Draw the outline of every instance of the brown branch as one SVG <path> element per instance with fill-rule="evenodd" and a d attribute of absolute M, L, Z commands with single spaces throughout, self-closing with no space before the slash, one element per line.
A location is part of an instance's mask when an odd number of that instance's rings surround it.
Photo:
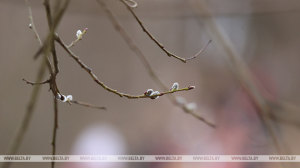
<path fill-rule="evenodd" d="M 29 2 L 26 0 L 25 0 L 26 4 L 27 4 L 29 13 L 30 24 L 29 28 L 33 30 L 34 34 L 38 41 L 41 47 L 42 45 L 43 47 L 43 44 L 39 36 L 34 24 L 33 19 L 32 12 Z M 49 67 L 49 71 L 51 74 L 52 70 L 52 67 L 51 62 L 47 54 L 44 51 L 45 57 L 46 57 L 48 62 L 47 63 L 48 69 Z"/>
<path fill-rule="evenodd" d="M 211 43 L 212 39 L 210 39 L 208 43 L 199 51 L 196 55 L 189 58 L 186 58 L 186 61 L 190 60 L 195 58 L 202 53 L 207 46 Z"/>
<path fill-rule="evenodd" d="M 70 46 L 69 44 L 68 47 L 69 48 L 70 48 L 74 46 L 76 42 L 77 43 L 80 39 L 81 40 L 83 35 L 87 32 L 88 28 L 85 28 L 81 34 L 79 35 L 78 36 L 76 40 L 71 42 Z"/>
<path fill-rule="evenodd" d="M 51 80 L 47 79 L 41 82 L 32 82 L 25 79 L 22 80 L 24 81 L 28 84 L 35 85 L 39 85 L 49 83 L 50 81 Z"/>
<path fill-rule="evenodd" d="M 38 34 L 33 21 L 32 13 L 30 5 L 28 1 L 26 0 L 25 0 L 28 7 L 29 13 L 29 18 L 31 22 L 30 25 L 30 27 L 33 31 L 35 36 L 38 40 L 39 44 L 42 45 L 42 42 Z"/>
<path fill-rule="evenodd" d="M 154 41 L 157 45 L 158 46 L 170 57 L 172 56 L 173 57 L 180 60 L 185 63 L 189 60 L 196 58 L 199 54 L 201 54 L 211 41 L 211 40 L 207 43 L 205 47 L 204 47 L 195 55 L 189 58 L 182 58 L 172 53 L 165 48 L 161 43 L 157 41 L 155 37 L 149 32 L 143 24 L 142 22 L 135 13 L 130 5 L 128 5 L 128 3 L 124 0 L 119 0 L 126 5 L 124 6 L 127 6 L 127 8 L 131 13 L 137 21 L 142 28 L 145 33 L 150 37 L 150 39 Z"/>
<path fill-rule="evenodd" d="M 106 107 L 102 106 L 95 105 L 91 104 L 78 101 L 72 100 L 68 102 L 72 103 L 84 106 L 98 109 L 106 110 Z"/>
<path fill-rule="evenodd" d="M 44 41 L 44 45 L 37 51 L 33 58 L 35 59 L 39 58 L 38 57 L 43 51 L 48 49 L 49 47 L 49 43 L 50 45 L 54 37 L 54 33 L 58 25 L 58 24 L 62 17 L 70 1 L 71 0 L 65 0 L 65 2 L 60 6 L 63 6 L 59 8 L 55 14 L 52 25 L 50 31 L 47 36 L 46 40 Z M 56 2 L 59 3 L 59 1 Z"/>
<path fill-rule="evenodd" d="M 54 69 L 52 69 L 52 72 L 50 78 L 50 89 L 51 89 L 54 96 L 55 97 L 58 95 L 56 94 L 60 94 L 56 81 L 56 77 L 59 72 L 58 61 L 58 60 L 54 43 L 54 39 L 53 37 L 55 25 L 54 24 L 59 22 L 56 22 L 56 20 L 53 20 L 51 12 L 51 8 L 49 2 L 49 0 L 44 0 L 44 4 L 47 18 L 49 30 L 51 36 L 53 36 L 48 40 L 50 40 L 49 44 L 50 52 L 51 50 L 54 65 Z M 57 0 L 55 6 L 56 15 L 60 13 L 57 12 L 61 12 L 61 14 L 63 14 L 68 4 L 67 0 L 61 9 L 61 11 L 58 10 L 61 2 Z M 58 19 L 60 19 L 59 17 Z"/>
<path fill-rule="evenodd" d="M 54 98 L 54 124 L 53 131 L 52 144 L 51 142 L 52 146 L 52 155 L 55 155 L 56 153 L 56 138 L 58 126 L 58 109 L 57 100 L 58 99 Z M 54 160 L 51 164 L 52 168 L 54 168 L 55 163 Z"/>
<path fill-rule="evenodd" d="M 126 97 L 130 99 L 147 98 L 152 98 L 152 99 L 156 96 L 162 96 L 166 94 L 169 94 L 180 91 L 186 91 L 190 90 L 194 88 L 195 87 L 191 86 L 184 88 L 172 91 L 169 91 L 161 93 L 158 95 L 149 96 L 143 95 L 132 95 L 119 92 L 107 86 L 97 78 L 97 77 L 88 66 L 85 65 L 79 58 L 79 57 L 74 54 L 66 45 L 60 38 L 56 33 L 55 39 L 65 50 L 81 67 L 82 68 L 92 77 L 94 81 L 106 90 L 120 96 L 121 97 Z"/>
<path fill-rule="evenodd" d="M 52 39 L 51 44 L 51 52 L 53 57 L 53 61 L 55 70 L 54 73 L 54 77 L 53 77 L 54 79 L 59 72 L 58 61 L 58 60 L 55 47 L 54 43 L 54 39 Z M 45 9 L 46 9 L 47 20 L 48 22 L 49 30 L 50 32 L 53 22 L 51 12 L 50 3 L 49 5 L 49 0 L 44 0 Z"/>
<path fill-rule="evenodd" d="M 150 76 L 153 80 L 161 89 L 165 91 L 169 89 L 168 88 L 158 77 L 143 53 L 136 44 L 117 19 L 111 11 L 109 7 L 101 0 L 97 0 L 97 1 L 107 15 L 109 19 L 115 28 L 120 34 L 126 42 L 130 48 L 137 56 L 140 60 L 148 72 Z M 175 100 L 175 96 L 171 94 L 168 94 L 168 97 L 173 104 L 178 106 L 188 113 L 207 124 L 208 125 L 214 128 L 217 127 L 212 123 L 206 120 L 206 119 L 191 111 L 187 111 L 185 107 L 186 106 L 180 106 Z"/>

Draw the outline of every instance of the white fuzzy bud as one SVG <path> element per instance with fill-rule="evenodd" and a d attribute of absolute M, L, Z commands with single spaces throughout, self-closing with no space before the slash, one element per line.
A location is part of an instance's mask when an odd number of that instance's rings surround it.
<path fill-rule="evenodd" d="M 32 24 L 30 22 L 29 27 L 31 30 L 32 28 Z"/>
<path fill-rule="evenodd" d="M 61 98 L 61 96 L 58 92 L 56 96 L 53 97 L 60 100 Z"/>
<path fill-rule="evenodd" d="M 67 97 L 65 95 L 61 95 L 61 99 L 59 99 L 63 102 L 66 102 L 67 101 Z"/>
<path fill-rule="evenodd" d="M 66 98 L 67 100 L 65 101 L 71 101 L 73 99 L 72 95 L 68 95 Z"/>
<path fill-rule="evenodd" d="M 129 7 L 134 8 L 135 8 L 139 5 L 133 0 L 126 0 L 124 1 Z"/>
<path fill-rule="evenodd" d="M 150 94 L 150 97 L 152 97 L 153 96 L 153 99 L 156 99 L 160 97 L 158 95 L 160 95 L 160 92 L 158 91 L 153 92 L 152 94 Z M 157 96 L 156 96 L 157 95 Z"/>
<path fill-rule="evenodd" d="M 186 109 L 188 112 L 192 112 L 196 111 L 197 107 L 197 104 L 195 103 L 189 103 L 186 105 Z"/>
<path fill-rule="evenodd" d="M 179 85 L 176 81 L 170 89 L 170 91 L 178 90 L 179 89 Z"/>
<path fill-rule="evenodd" d="M 76 34 L 77 38 L 81 38 L 82 33 L 81 30 L 78 30 Z"/>
<path fill-rule="evenodd" d="M 147 96 L 149 96 L 153 93 L 153 89 L 148 89 L 144 94 Z"/>
<path fill-rule="evenodd" d="M 185 98 L 178 96 L 174 99 L 176 99 L 176 102 L 177 104 L 182 106 L 186 104 L 186 102 Z"/>

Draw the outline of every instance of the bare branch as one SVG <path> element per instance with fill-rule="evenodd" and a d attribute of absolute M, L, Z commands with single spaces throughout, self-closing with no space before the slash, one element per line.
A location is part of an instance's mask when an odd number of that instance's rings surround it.
<path fill-rule="evenodd" d="M 186 58 L 186 61 L 190 60 L 195 58 L 202 53 L 207 46 L 211 43 L 212 39 L 210 39 L 208 43 L 207 42 L 206 46 L 203 47 L 196 55 L 189 58 Z"/>
<path fill-rule="evenodd" d="M 54 122 L 53 131 L 52 144 L 51 142 L 52 146 L 52 155 L 55 155 L 56 153 L 56 138 L 58 126 L 58 107 L 57 100 L 58 99 L 54 98 Z M 52 167 L 53 168 L 54 168 L 55 162 L 53 161 L 51 165 Z"/>
<path fill-rule="evenodd" d="M 106 110 L 106 107 L 102 106 L 95 105 L 91 104 L 78 101 L 72 100 L 68 102 L 72 103 L 84 106 L 98 109 Z"/>
<path fill-rule="evenodd" d="M 29 16 L 30 22 L 31 22 L 29 26 L 33 31 L 35 36 L 38 40 L 39 44 L 42 45 L 42 42 L 38 34 L 33 21 L 32 13 L 30 5 L 28 1 L 26 0 L 25 0 L 28 7 L 29 12 Z"/>
<path fill-rule="evenodd" d="M 140 25 L 145 33 L 152 39 L 150 40 L 153 40 L 164 52 L 170 57 L 172 56 L 173 57 L 180 60 L 185 63 L 189 60 L 196 58 L 207 46 L 211 41 L 211 39 L 207 44 L 207 45 L 200 50 L 196 55 L 186 59 L 187 58 L 182 58 L 172 53 L 166 49 L 165 48 L 161 43 L 157 41 L 153 35 L 146 29 L 142 22 L 135 13 L 130 5 L 129 6 L 127 2 L 125 1 L 127 0 L 119 0 L 124 3 L 127 8 L 131 13 Z"/>
<path fill-rule="evenodd" d="M 51 42 L 51 52 L 53 57 L 53 61 L 55 70 L 54 73 L 54 77 L 52 78 L 56 78 L 56 75 L 59 73 L 58 60 L 55 47 L 54 43 L 54 39 L 52 39 Z M 44 0 L 44 3 L 46 11 L 47 19 L 48 21 L 49 31 L 51 31 L 51 27 L 53 27 L 53 22 L 51 12 L 50 3 L 49 5 L 49 0 Z"/>
<path fill-rule="evenodd" d="M 29 15 L 30 22 L 29 26 L 31 30 L 32 29 L 34 33 L 34 34 L 38 41 L 41 47 L 42 45 L 43 47 L 43 44 L 39 36 L 34 24 L 33 19 L 31 8 L 29 2 L 26 0 L 25 1 L 28 7 Z M 51 62 L 48 56 L 48 55 L 45 54 L 45 58 L 46 56 L 48 61 L 47 64 L 47 65 L 51 74 L 52 71 L 52 67 Z"/>
<path fill-rule="evenodd" d="M 152 96 L 140 95 L 132 95 L 119 92 L 107 86 L 102 82 L 98 80 L 97 76 L 92 72 L 92 70 L 81 61 L 78 56 L 75 55 L 64 43 L 56 33 L 55 39 L 66 51 L 81 67 L 82 68 L 88 72 L 91 77 L 92 77 L 94 81 L 106 90 L 120 96 L 121 97 L 126 97 L 130 99 L 147 98 L 153 98 L 156 96 Z M 159 94 L 161 95 L 155 95 L 158 96 L 163 96 L 163 95 L 172 93 L 180 91 L 187 91 L 193 89 L 192 85 L 188 87 L 172 91 L 170 91 L 164 92 Z"/>
<path fill-rule="evenodd" d="M 54 17 L 52 26 L 51 27 L 50 31 L 47 36 L 46 40 L 44 41 L 43 45 L 36 53 L 33 58 L 35 59 L 39 58 L 38 57 L 43 51 L 48 49 L 49 47 L 49 43 L 50 45 L 53 39 L 54 33 L 58 25 L 58 24 L 62 17 L 70 1 L 71 0 L 65 0 L 65 1 L 62 6 L 62 7 L 58 9 Z M 57 2 L 59 2 L 58 0 Z"/>
<path fill-rule="evenodd" d="M 101 0 L 97 0 L 97 1 L 107 15 L 109 19 L 115 28 L 120 34 L 124 39 L 130 48 L 137 56 L 140 60 L 148 72 L 150 76 L 153 80 L 161 89 L 165 91 L 169 89 L 168 88 L 158 77 L 143 53 L 136 44 L 117 19 L 111 11 L 109 7 Z M 175 100 L 175 96 L 171 94 L 168 94 L 168 97 L 173 104 L 183 109 L 185 112 L 190 114 L 202 121 L 208 125 L 214 128 L 217 127 L 212 123 L 208 121 L 204 118 L 192 111 L 187 111 L 185 106 L 179 105 L 178 104 Z M 204 50 L 201 50 L 197 55 L 201 53 Z"/>
<path fill-rule="evenodd" d="M 47 80 L 40 82 L 32 82 L 25 79 L 22 80 L 24 81 L 28 84 L 35 85 L 39 85 L 49 83 L 50 81 L 48 78 Z"/>

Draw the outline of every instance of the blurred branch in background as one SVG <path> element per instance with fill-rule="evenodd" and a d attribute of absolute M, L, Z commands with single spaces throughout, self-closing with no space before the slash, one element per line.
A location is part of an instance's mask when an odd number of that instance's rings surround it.
<path fill-rule="evenodd" d="M 154 71 L 147 59 L 143 53 L 136 44 L 117 19 L 112 12 L 109 7 L 105 4 L 103 0 L 97 0 L 98 3 L 104 11 L 115 28 L 120 34 L 124 39 L 130 48 L 138 57 L 148 72 L 153 81 L 164 91 L 168 90 L 167 86 L 160 80 Z M 168 94 L 168 97 L 173 104 L 178 106 L 182 108 L 186 113 L 190 114 L 206 124 L 211 127 L 215 129 L 216 125 L 199 115 L 194 112 L 196 111 L 191 110 L 188 108 L 186 103 L 179 103 L 173 94 Z"/>
<path fill-rule="evenodd" d="M 273 128 L 273 124 L 270 119 L 274 117 L 278 118 L 279 120 L 292 121 L 298 125 L 300 121 L 299 112 L 296 118 L 292 117 L 294 116 L 300 111 L 299 108 L 294 106 L 291 108 L 287 106 L 283 102 L 279 101 L 275 103 L 267 99 L 268 97 L 265 93 L 260 84 L 256 84 L 256 80 L 244 61 L 238 54 L 235 49 L 233 45 L 227 36 L 227 35 L 218 24 L 217 24 L 204 1 L 193 1 L 189 0 L 190 4 L 194 10 L 198 15 L 205 15 L 205 25 L 208 31 L 221 51 L 223 51 L 227 57 L 225 57 L 226 60 L 233 73 L 242 86 L 246 91 L 250 97 L 253 103 L 257 109 L 257 112 L 263 124 L 267 129 L 271 135 L 274 144 L 277 150 L 278 154 L 288 154 L 286 146 L 284 153 L 281 148 L 277 137 Z M 283 112 L 277 112 L 280 109 L 289 114 L 283 114 Z M 291 111 L 288 109 L 293 109 L 293 112 L 295 115 L 291 116 Z M 274 103 L 278 105 L 270 105 Z"/>
<path fill-rule="evenodd" d="M 30 122 L 34 110 L 36 105 L 40 88 L 41 85 L 35 85 L 32 92 L 29 103 L 28 103 L 26 111 L 24 115 L 21 119 L 20 123 L 17 127 L 14 133 L 12 140 L 10 140 L 10 142 L 5 152 L 5 155 L 15 155 L 17 152 L 20 146 L 24 136 L 26 132 Z M 47 60 L 45 59 L 43 59 L 43 60 L 38 71 L 38 73 L 36 79 L 37 82 L 41 82 L 44 76 L 46 69 L 46 64 Z M 0 165 L 1 168 L 5 168 L 9 167 L 10 163 L 11 162 L 2 162 Z"/>

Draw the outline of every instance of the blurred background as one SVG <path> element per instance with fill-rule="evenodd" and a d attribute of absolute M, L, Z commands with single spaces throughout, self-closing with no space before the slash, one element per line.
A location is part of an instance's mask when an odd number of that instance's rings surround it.
<path fill-rule="evenodd" d="M 57 146 L 56 153 L 60 155 L 84 154 L 89 155 L 95 154 L 138 155 L 267 155 L 277 154 L 269 134 L 262 124 L 247 94 L 242 88 L 230 69 L 225 59 L 226 55 L 213 41 L 199 57 L 185 64 L 178 60 L 167 56 L 143 31 L 123 4 L 116 0 L 112 1 L 106 0 L 107 4 L 117 17 L 145 55 L 160 79 L 170 88 L 175 81 L 179 83 L 180 87 L 195 86 L 194 90 L 174 94 L 198 105 L 196 113 L 219 126 L 214 129 L 186 113 L 181 108 L 174 106 L 166 96 L 154 100 L 148 99 L 133 100 L 122 98 L 105 90 L 94 82 L 90 76 L 56 43 L 56 47 L 59 60 L 60 72 L 57 77 L 57 83 L 60 90 L 64 95 L 72 95 L 75 100 L 106 106 L 107 111 L 59 102 L 59 128 L 57 134 Z M 300 32 L 300 1 L 294 0 L 250 0 L 246 1 L 230 0 L 205 0 L 218 24 L 231 41 L 238 54 L 246 63 L 274 100 L 283 100 L 296 105 L 300 105 L 300 65 Z M 124 93 L 135 95 L 141 94 L 150 88 L 162 92 L 149 75 L 146 69 L 113 26 L 99 5 L 94 1 L 72 0 L 56 31 L 65 43 L 69 44 L 76 39 L 77 30 L 89 29 L 83 37 L 71 50 L 87 65 L 91 68 L 101 81 L 110 87 Z M 0 6 L 0 155 L 4 155 L 7 147 L 26 109 L 33 87 L 25 83 L 22 79 L 35 80 L 41 59 L 35 61 L 31 59 L 40 46 L 29 26 L 28 10 L 25 1 L 1 0 Z M 150 0 L 137 0 L 139 7 L 134 10 L 151 33 L 171 52 L 185 58 L 192 56 L 205 46 L 211 37 L 205 26 L 205 15 L 199 15 L 194 11 L 193 2 L 201 0 Z M 19 155 L 50 155 L 52 151 L 51 143 L 54 116 L 53 107 L 53 96 L 48 85 L 43 85 L 38 100 L 29 128 L 18 151 Z M 214 167 L 223 168 L 282 167 L 277 163 L 105 163 L 56 163 L 56 167 L 122 167 Z M 274 129 L 286 154 L 299 154 L 300 148 L 298 144 L 300 136 L 298 128 L 287 124 L 275 123 Z M 45 10 L 41 1 L 30 1 L 34 22 L 40 37 L 44 39 L 48 32 L 48 28 Z M 50 167 L 50 163 L 13 163 L 10 167 Z M 288 165 L 297 167 L 296 163 Z"/>

